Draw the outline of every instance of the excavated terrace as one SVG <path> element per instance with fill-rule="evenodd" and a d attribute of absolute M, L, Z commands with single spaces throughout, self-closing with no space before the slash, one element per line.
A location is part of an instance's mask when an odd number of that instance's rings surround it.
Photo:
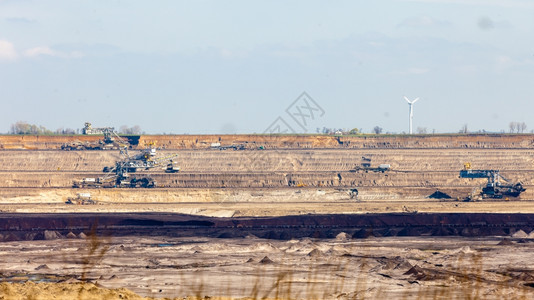
<path fill-rule="evenodd" d="M 229 135 L 225 136 L 206 135 L 196 136 L 144 136 L 128 137 L 133 146 L 129 153 L 136 152 L 149 142 L 154 143 L 160 147 L 159 155 L 177 154 L 175 161 L 182 171 L 176 173 L 164 173 L 164 167 L 136 173 L 132 176 L 148 176 L 156 180 L 158 188 L 146 189 L 112 188 L 106 189 L 73 189 L 73 182 L 85 178 L 98 178 L 106 175 L 102 170 L 121 158 L 118 150 L 84 150 L 68 151 L 60 150 L 62 144 L 77 141 L 97 141 L 100 136 L 0 136 L 0 183 L 0 201 L 4 211 L 77 211 L 127 211 L 138 204 L 134 211 L 146 211 L 161 210 L 180 211 L 180 203 L 200 203 L 213 206 L 224 203 L 233 215 L 279 215 L 284 213 L 253 209 L 255 205 L 264 206 L 269 203 L 311 203 L 300 213 L 333 213 L 326 204 L 349 203 L 340 207 L 341 212 L 390 212 L 423 211 L 436 212 L 449 211 L 450 202 L 459 207 L 458 212 L 481 211 L 494 212 L 496 203 L 502 203 L 502 210 L 510 210 L 507 200 L 479 202 L 476 208 L 455 200 L 465 198 L 473 189 L 484 184 L 486 179 L 470 179 L 458 178 L 464 162 L 470 162 L 475 169 L 500 170 L 501 174 L 513 182 L 521 182 L 526 190 L 515 202 L 514 208 L 530 209 L 530 201 L 534 199 L 534 148 L 532 135 L 511 135 L 375 136 L 353 137 L 315 136 L 310 135 L 296 136 Z M 85 207 L 64 205 L 65 200 L 81 192 L 90 193 L 101 205 Z M 391 169 L 384 172 L 358 169 L 362 162 L 362 156 L 371 159 L 371 167 L 375 168 L 380 164 L 389 164 Z M 213 142 L 223 146 L 243 145 L 243 150 L 220 150 L 211 148 Z M 453 199 L 431 199 L 427 197 L 437 190 L 449 194 Z M 248 203 L 251 208 L 234 209 L 230 204 Z M 352 189 L 358 189 L 358 197 L 349 196 Z M 145 203 L 162 205 L 154 207 Z M 219 209 L 210 207 L 209 211 Z"/>

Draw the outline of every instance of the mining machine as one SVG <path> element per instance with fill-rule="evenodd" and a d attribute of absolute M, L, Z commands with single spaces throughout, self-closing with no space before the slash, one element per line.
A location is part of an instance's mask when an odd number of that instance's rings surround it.
<path fill-rule="evenodd" d="M 479 188 L 480 187 L 475 187 L 473 191 L 466 199 L 468 201 L 475 200 L 480 198 L 485 199 L 490 198 L 495 199 L 499 199 L 511 197 L 517 197 L 525 190 L 520 182 L 514 183 L 511 182 L 500 174 L 498 170 L 473 170 L 470 163 L 468 162 L 464 164 L 464 169 L 460 171 L 460 178 L 483 178 L 487 179 L 487 183 Z M 500 181 L 504 181 L 504 183 Z"/>
<path fill-rule="evenodd" d="M 113 167 L 104 167 L 103 172 L 108 174 L 98 178 L 85 178 L 79 181 L 74 182 L 73 187 L 88 187 L 92 188 L 107 187 L 129 187 L 134 188 L 138 187 L 147 188 L 152 188 L 157 186 L 155 180 L 148 176 L 134 176 L 130 174 L 138 171 L 149 170 L 164 165 L 165 162 L 169 162 L 166 166 L 165 172 L 170 173 L 175 173 L 179 171 L 179 167 L 175 166 L 173 160 L 178 154 L 174 154 L 161 157 L 157 157 L 157 150 L 152 144 L 137 154 L 132 156 L 128 154 L 128 149 L 124 148 L 120 150 L 121 160 L 117 161 Z"/>
<path fill-rule="evenodd" d="M 103 131 L 104 138 L 101 142 L 103 145 L 103 149 L 122 149 L 126 148 L 126 149 L 130 147 L 129 142 L 123 138 L 122 138 L 115 132 L 113 128 L 103 128 L 102 133 Z"/>
<path fill-rule="evenodd" d="M 82 132 L 86 135 L 103 134 L 104 139 L 96 142 L 87 142 L 75 141 L 70 143 L 66 143 L 61 146 L 61 150 L 108 150 L 115 149 L 132 148 L 128 141 L 118 135 L 115 131 L 113 127 L 93 128 L 90 123 L 85 123 L 85 127 Z"/>
<path fill-rule="evenodd" d="M 91 198 L 91 194 L 89 193 L 78 193 L 76 197 L 71 197 L 67 198 L 66 204 L 86 205 L 91 205 L 98 204 L 96 203 L 98 202 Z"/>
<path fill-rule="evenodd" d="M 379 172 L 383 173 L 391 170 L 391 165 L 389 164 L 381 164 L 376 167 L 372 167 L 371 164 L 371 160 L 373 160 L 369 157 L 362 156 L 360 165 L 357 165 L 352 169 L 348 171 L 351 172 L 365 171 L 366 173 L 370 171 L 375 172 Z"/>

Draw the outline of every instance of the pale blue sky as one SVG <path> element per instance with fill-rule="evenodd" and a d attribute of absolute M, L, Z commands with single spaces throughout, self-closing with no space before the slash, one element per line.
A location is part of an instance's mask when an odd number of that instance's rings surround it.
<path fill-rule="evenodd" d="M 534 0 L 425 0 L 334 1 L 73 1 L 0 0 L 0 132 L 7 132 L 11 124 L 22 120 L 55 130 L 60 127 L 81 128 L 87 120 L 95 126 L 139 125 L 146 133 L 242 133 L 263 132 L 278 116 L 291 121 L 284 110 L 305 90 L 326 112 L 306 126 L 307 132 L 315 132 L 316 127 L 361 128 L 368 133 L 377 125 L 389 132 L 408 132 L 408 106 L 402 96 L 422 98 L 414 107 L 414 128 L 426 127 L 429 132 L 456 132 L 466 123 L 471 131 L 481 130 L 494 131 L 508 130 L 509 122 L 526 122 L 529 131 L 534 128 L 531 117 L 534 107 Z"/>

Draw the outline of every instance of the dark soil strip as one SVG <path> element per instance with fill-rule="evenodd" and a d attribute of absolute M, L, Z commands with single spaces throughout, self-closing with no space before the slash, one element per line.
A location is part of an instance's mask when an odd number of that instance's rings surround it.
<path fill-rule="evenodd" d="M 471 237 L 494 236 L 508 236 L 519 230 L 530 232 L 534 229 L 534 214 L 476 214 L 471 213 L 391 214 L 337 215 L 310 215 L 254 218 L 219 218 L 163 213 L 89 213 L 86 214 L 0 214 L 0 241 L 33 240 L 56 236 L 60 238 L 71 232 L 77 235 L 81 233 L 114 236 L 142 235 L 177 236 L 200 236 L 226 238 L 235 238 L 253 235 L 261 238 L 276 239 L 286 239 L 307 237 L 318 238 L 333 238 L 342 231 L 356 238 L 399 236 L 466 236 Z M 52 231 L 56 233 L 45 235 L 44 231 Z"/>

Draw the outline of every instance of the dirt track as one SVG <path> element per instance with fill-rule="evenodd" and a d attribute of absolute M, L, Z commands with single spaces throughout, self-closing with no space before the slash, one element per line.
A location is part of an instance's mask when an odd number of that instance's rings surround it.
<path fill-rule="evenodd" d="M 160 147 L 168 149 L 209 149 L 212 143 L 219 143 L 223 146 L 242 145 L 249 149 L 256 149 L 261 146 L 267 149 L 314 149 L 327 148 L 364 149 L 487 149 L 530 149 L 534 144 L 531 134 L 470 134 L 460 135 L 456 134 L 434 135 L 372 135 L 350 136 L 300 135 L 255 135 L 157 135 L 123 136 L 135 147 L 143 147 L 148 143 L 155 143 Z M 95 142 L 102 139 L 102 136 L 90 135 L 62 136 L 23 136 L 9 135 L 0 137 L 0 149 L 59 149 L 63 144 L 77 141 L 84 142 Z"/>

